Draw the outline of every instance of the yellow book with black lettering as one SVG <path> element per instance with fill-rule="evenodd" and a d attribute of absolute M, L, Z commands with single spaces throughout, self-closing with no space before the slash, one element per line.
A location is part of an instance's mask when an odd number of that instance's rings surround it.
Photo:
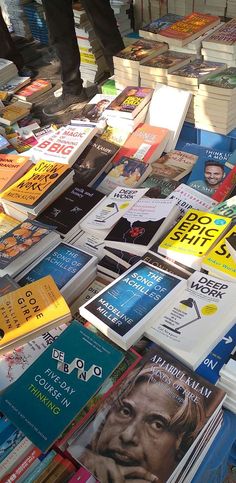
<path fill-rule="evenodd" d="M 30 170 L 15 183 L 1 194 L 0 197 L 5 201 L 32 206 L 36 204 L 58 181 L 64 173 L 68 172 L 68 166 L 61 163 L 54 163 L 42 160 L 31 168 Z"/>
<path fill-rule="evenodd" d="M 63 323 L 68 323 L 71 319 L 71 315 L 70 310 L 67 304 L 56 285 L 52 277 L 49 275 L 5 295 L 0 298 L 0 318 L 1 322 L 0 329 L 0 354 L 5 352 L 48 330 Z"/>
<path fill-rule="evenodd" d="M 6 234 L 14 228 L 19 224 L 19 220 L 16 220 L 16 219 L 9 216 L 2 212 L 1 214 L 0 212 L 0 238 Z"/>
<path fill-rule="evenodd" d="M 215 247 L 209 252 L 207 256 L 203 258 L 202 264 L 202 268 L 206 269 L 215 275 L 223 279 L 232 281 L 236 281 L 236 263 L 230 253 L 225 242 L 225 237 L 223 237 Z M 234 226 L 228 233 L 227 231 L 226 238 L 232 235 L 236 236 L 236 227 Z"/>
<path fill-rule="evenodd" d="M 184 216 L 175 226 L 161 243 L 158 248 L 158 252 L 195 269 L 200 269 L 203 257 L 208 254 L 208 253 L 224 234 L 229 227 L 231 220 L 230 218 L 209 213 L 193 209 L 190 209 Z"/>

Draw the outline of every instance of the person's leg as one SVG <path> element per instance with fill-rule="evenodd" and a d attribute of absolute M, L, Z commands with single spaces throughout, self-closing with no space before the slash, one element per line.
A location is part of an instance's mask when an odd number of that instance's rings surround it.
<path fill-rule="evenodd" d="M 82 92 L 82 82 L 80 72 L 80 55 L 76 38 L 74 20 L 72 6 L 72 0 L 42 0 L 43 5 L 45 12 L 48 29 L 51 42 L 58 56 L 61 66 L 61 75 L 63 86 L 63 94 L 78 95 Z"/>
<path fill-rule="evenodd" d="M 17 67 L 19 71 L 22 68 L 24 63 L 23 58 L 19 51 L 17 49 L 13 41 L 9 32 L 6 24 L 2 15 L 2 12 L 0 7 L 0 58 L 4 58 L 12 61 Z"/>
<path fill-rule="evenodd" d="M 118 29 L 116 19 L 112 8 L 109 0 L 80 0 L 81 3 L 86 12 L 89 19 L 94 29 L 96 35 L 100 43 L 109 68 L 112 72 L 113 68 L 113 62 L 112 57 L 125 47 L 122 38 Z"/>

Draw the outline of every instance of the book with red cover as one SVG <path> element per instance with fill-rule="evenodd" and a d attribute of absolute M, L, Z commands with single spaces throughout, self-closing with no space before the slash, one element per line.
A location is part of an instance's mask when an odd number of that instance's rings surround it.
<path fill-rule="evenodd" d="M 231 171 L 227 174 L 225 178 L 220 185 L 216 192 L 212 195 L 212 199 L 213 199 L 218 202 L 222 202 L 228 198 L 236 186 L 236 166 L 234 166 Z"/>
<path fill-rule="evenodd" d="M 140 123 L 138 127 L 135 130 L 128 138 L 124 144 L 114 158 L 113 161 L 114 164 L 118 163 L 122 157 L 133 157 L 142 161 L 146 163 L 151 163 L 158 158 L 159 158 L 164 150 L 169 139 L 169 129 L 154 126 L 144 123 Z"/>
<path fill-rule="evenodd" d="M 51 82 L 48 80 L 40 79 L 36 79 L 29 85 L 19 90 L 15 96 L 18 99 L 29 101 L 33 100 L 34 99 L 51 88 L 52 86 Z"/>
<path fill-rule="evenodd" d="M 182 46 L 190 42 L 212 28 L 220 23 L 219 17 L 208 14 L 194 12 L 189 15 L 185 16 L 182 20 L 178 21 L 164 29 L 160 31 L 158 35 L 164 40 L 168 43 Z"/>
<path fill-rule="evenodd" d="M 29 157 L 16 155 L 4 154 L 0 153 L 0 193 L 6 189 L 14 183 L 21 177 L 25 174 L 32 165 L 31 161 Z"/>

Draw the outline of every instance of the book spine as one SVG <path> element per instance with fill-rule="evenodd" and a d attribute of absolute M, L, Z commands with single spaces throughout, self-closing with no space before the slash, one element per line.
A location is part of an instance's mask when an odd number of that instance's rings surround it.
<path fill-rule="evenodd" d="M 63 458 L 61 455 L 57 454 L 56 455 L 53 459 L 45 469 L 36 479 L 32 480 L 34 483 L 42 483 L 47 482 L 49 477 L 56 469 L 60 464 L 63 460 Z"/>
<path fill-rule="evenodd" d="M 64 458 L 46 481 L 48 482 L 46 483 L 63 483 L 68 480 L 68 479 L 76 470 L 76 466 L 69 460 L 65 458 Z"/>
<path fill-rule="evenodd" d="M 18 463 L 20 461 L 21 461 L 30 450 L 33 446 L 30 440 L 26 437 L 23 438 L 23 439 L 11 452 L 1 463 L 0 476 L 0 481 L 2 481 L 2 478 L 6 476 Z"/>
<path fill-rule="evenodd" d="M 20 464 L 15 467 L 10 473 L 3 478 L 2 483 L 12 483 L 20 478 L 31 466 L 36 459 L 41 455 L 41 451 L 37 448 L 34 448 L 20 463 Z"/>
<path fill-rule="evenodd" d="M 27 483 L 34 483 L 39 475 L 43 473 L 43 472 L 48 466 L 52 462 L 56 455 L 56 452 L 52 450 L 53 451 L 50 451 L 40 463 L 34 468 L 32 473 L 27 477 Z M 24 479 L 23 481 L 26 483 L 26 482 Z"/>

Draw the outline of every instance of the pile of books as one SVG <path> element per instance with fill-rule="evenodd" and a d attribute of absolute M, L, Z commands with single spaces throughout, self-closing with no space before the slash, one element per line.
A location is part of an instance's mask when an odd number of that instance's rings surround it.
<path fill-rule="evenodd" d="M 236 16 L 236 4 L 235 0 L 227 0 L 226 12 L 226 16 L 229 18 L 232 18 Z"/>
<path fill-rule="evenodd" d="M 15 64 L 11 61 L 6 59 L 1 58 L 0 61 L 0 85 L 6 84 L 8 81 L 18 75 L 18 71 Z"/>
<path fill-rule="evenodd" d="M 29 2 L 31 3 L 24 4 L 24 12 L 28 20 L 30 29 L 33 37 L 37 40 L 42 44 L 48 44 L 49 40 L 48 35 L 48 31 L 45 16 L 44 10 L 42 5 L 34 2 Z"/>
<path fill-rule="evenodd" d="M 27 4 L 31 3 L 32 0 L 7 0 L 5 3 L 6 8 L 9 18 L 10 18 L 12 27 L 15 34 L 21 37 L 23 37 L 27 39 L 31 39 L 32 38 L 32 34 L 30 28 L 27 17 L 24 11 L 24 5 Z"/>
<path fill-rule="evenodd" d="M 236 374 L 236 355 L 234 350 L 229 360 L 223 367 L 220 371 L 220 377 L 217 383 L 217 387 L 221 388 L 222 390 L 226 391 L 227 395 L 226 399 L 224 403 L 224 406 L 235 413 L 236 411 L 236 394 L 235 390 Z"/>
<path fill-rule="evenodd" d="M 203 40 L 202 45 L 202 54 L 206 60 L 221 61 L 228 65 L 230 67 L 236 67 L 236 19 L 232 19 L 232 20 L 226 23 L 221 25 L 218 29 Z"/>
<path fill-rule="evenodd" d="M 132 32 L 130 14 L 130 4 L 129 0 L 123 0 L 122 2 L 118 2 L 115 0 L 111 0 L 110 3 L 117 21 L 117 25 L 121 35 L 123 37 L 127 36 L 128 34 Z"/>
<path fill-rule="evenodd" d="M 180 1 L 176 0 L 168 0 L 168 12 L 171 13 L 183 16 L 188 15 L 193 12 L 194 1 L 192 0 L 184 0 Z M 196 8 L 195 11 L 198 11 Z"/>

